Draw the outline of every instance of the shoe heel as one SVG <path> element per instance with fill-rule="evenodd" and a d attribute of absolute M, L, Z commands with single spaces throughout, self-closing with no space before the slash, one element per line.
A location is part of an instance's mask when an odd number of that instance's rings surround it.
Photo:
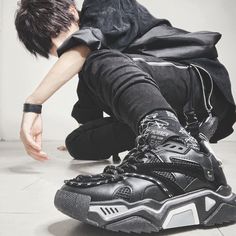
<path fill-rule="evenodd" d="M 208 226 L 221 225 L 227 223 L 231 223 L 236 222 L 236 195 L 234 194 L 232 194 L 232 196 L 224 201 L 221 202 L 218 207 L 203 223 L 204 226 Z"/>

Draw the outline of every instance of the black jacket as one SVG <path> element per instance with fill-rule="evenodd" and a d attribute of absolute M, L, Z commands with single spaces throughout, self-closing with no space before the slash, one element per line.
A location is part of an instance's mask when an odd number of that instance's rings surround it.
<path fill-rule="evenodd" d="M 173 27 L 169 21 L 165 19 L 158 19 L 151 15 L 147 9 L 141 5 L 135 0 L 85 0 L 83 4 L 80 16 L 80 30 L 76 32 L 64 42 L 62 46 L 57 50 L 59 56 L 69 49 L 79 44 L 85 44 L 92 50 L 96 50 L 104 48 L 116 49 L 124 53 L 152 55 L 163 59 L 188 63 L 193 63 L 207 70 L 211 75 L 215 83 L 224 96 L 230 108 L 220 127 L 211 142 L 215 142 L 231 134 L 233 131 L 232 127 L 236 120 L 236 113 L 235 104 L 231 89 L 231 85 L 228 73 L 224 66 L 217 60 L 218 54 L 215 46 L 221 38 L 221 34 L 216 32 L 203 31 L 199 32 L 190 32 Z"/>

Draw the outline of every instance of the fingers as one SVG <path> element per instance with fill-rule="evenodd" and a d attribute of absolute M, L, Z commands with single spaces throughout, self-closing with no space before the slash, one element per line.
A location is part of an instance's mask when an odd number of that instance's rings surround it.
<path fill-rule="evenodd" d="M 25 140 L 27 144 L 28 145 L 33 149 L 35 149 L 37 151 L 41 151 L 41 145 L 40 145 L 35 141 L 31 135 L 25 132 Z"/>
<path fill-rule="evenodd" d="M 49 159 L 46 153 L 42 152 L 36 152 L 31 150 L 27 150 L 27 154 L 32 158 L 37 161 L 43 162 L 49 160 Z"/>
<path fill-rule="evenodd" d="M 30 156 L 37 160 L 42 161 L 48 160 L 49 159 L 47 154 L 41 150 L 42 145 L 42 135 L 41 133 L 35 136 L 35 140 L 36 144 L 40 147 L 40 150 L 38 151 L 31 150 L 33 151 L 31 151 L 31 155 Z"/>
<path fill-rule="evenodd" d="M 29 156 L 30 156 L 34 159 L 38 161 L 45 161 L 49 159 L 48 156 L 45 152 L 41 151 L 36 151 L 30 148 L 31 147 L 26 147 L 26 151 Z"/>
<path fill-rule="evenodd" d="M 41 137 L 36 136 L 37 141 L 38 142 L 34 141 L 33 137 L 28 134 L 24 133 L 21 133 L 21 138 L 23 143 L 25 147 L 25 149 L 28 155 L 32 157 L 34 159 L 40 161 L 45 161 L 49 159 L 48 155 L 44 152 L 41 149 Z"/>
<path fill-rule="evenodd" d="M 42 133 L 41 133 L 35 136 L 35 142 L 38 146 L 38 148 L 39 146 L 41 151 L 42 146 Z"/>
<path fill-rule="evenodd" d="M 35 142 L 33 138 L 30 134 L 23 130 L 21 130 L 20 135 L 21 139 L 25 146 L 28 146 L 32 148 L 30 149 L 34 149 L 36 151 L 41 151 L 41 147 Z"/>
<path fill-rule="evenodd" d="M 40 115 L 33 113 L 23 113 L 22 121 L 21 126 L 20 136 L 23 143 L 26 151 L 28 155 L 32 157 L 34 159 L 40 161 L 44 161 L 49 159 L 46 153 L 42 151 L 42 120 Z"/>

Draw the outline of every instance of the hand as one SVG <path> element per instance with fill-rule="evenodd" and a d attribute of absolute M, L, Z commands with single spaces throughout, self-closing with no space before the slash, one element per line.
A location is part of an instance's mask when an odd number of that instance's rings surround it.
<path fill-rule="evenodd" d="M 23 113 L 21 128 L 20 132 L 20 136 L 23 143 L 26 151 L 28 155 L 35 159 L 35 160 L 42 161 L 48 160 L 48 157 L 46 153 L 42 151 L 42 119 L 41 115 L 34 113 Z"/>

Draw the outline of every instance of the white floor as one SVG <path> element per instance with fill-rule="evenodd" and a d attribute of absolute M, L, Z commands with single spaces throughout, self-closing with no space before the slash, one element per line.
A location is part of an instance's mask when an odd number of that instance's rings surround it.
<path fill-rule="evenodd" d="M 64 142 L 50 142 L 44 143 L 44 148 L 52 159 L 46 163 L 39 163 L 32 160 L 26 155 L 20 143 L 16 142 L 0 142 L 0 236 L 13 236 L 17 235 L 32 236 L 47 236 L 51 235 L 60 236 L 98 236 L 111 236 L 116 235 L 123 236 L 127 234 L 108 232 L 104 230 L 82 224 L 75 220 L 63 215 L 54 208 L 53 201 L 56 190 L 61 187 L 64 179 L 74 177 L 78 174 L 98 173 L 102 171 L 105 165 L 110 164 L 110 161 L 94 162 L 82 162 L 72 160 L 67 152 L 60 152 L 56 148 Z M 229 184 L 236 190 L 236 173 L 235 169 L 236 163 L 236 142 L 223 142 L 212 146 L 219 157 L 223 161 Z M 162 233 L 154 234 L 150 236 L 158 235 L 197 236 L 201 233 L 201 236 L 229 236 L 236 235 L 236 225 L 223 226 L 225 227 L 205 229 L 202 228 L 173 230 Z"/>

